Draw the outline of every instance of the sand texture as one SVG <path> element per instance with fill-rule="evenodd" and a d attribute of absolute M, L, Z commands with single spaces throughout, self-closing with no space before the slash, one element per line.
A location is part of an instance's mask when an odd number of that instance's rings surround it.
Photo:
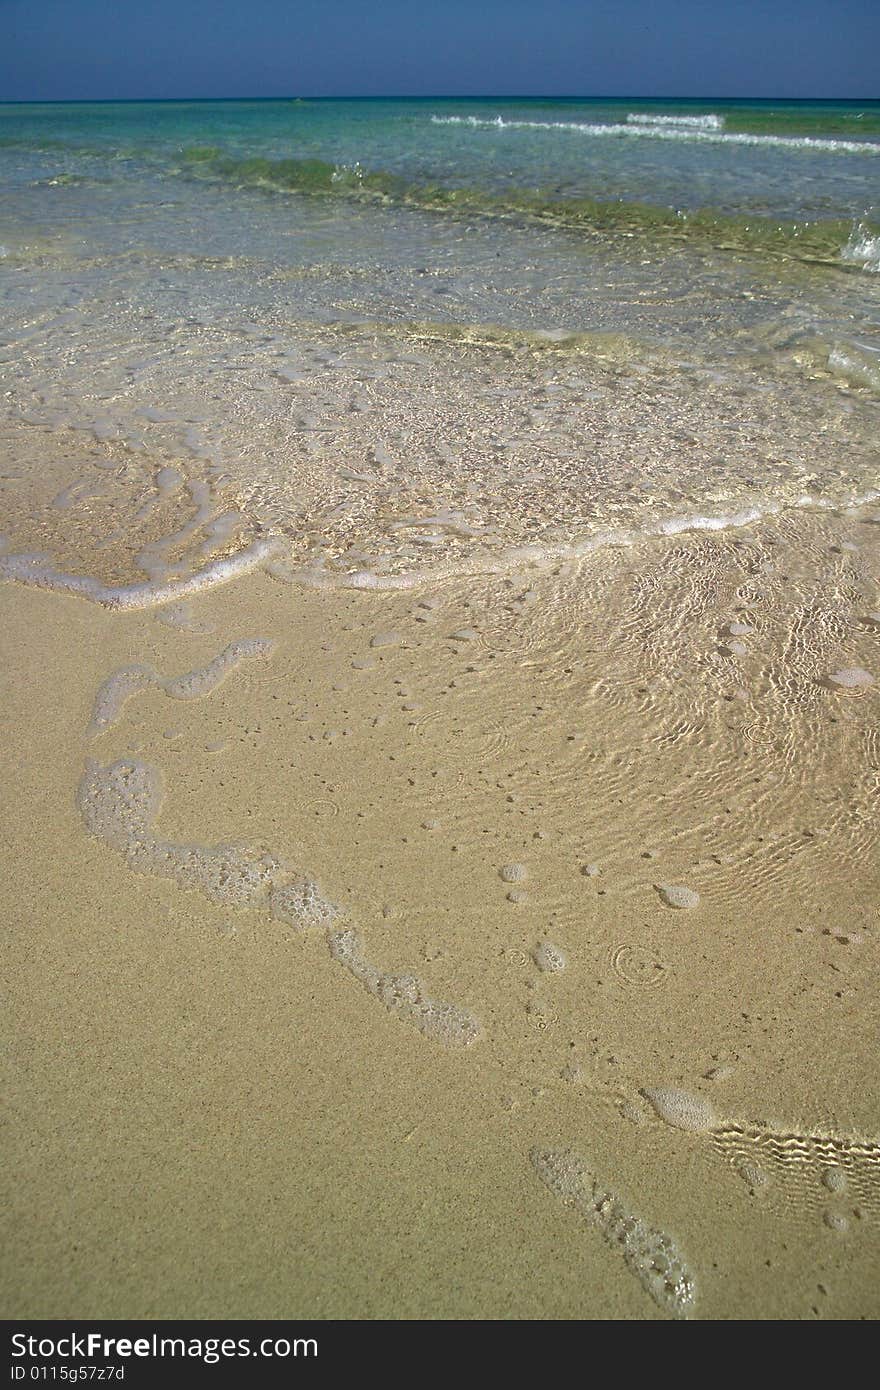
<path fill-rule="evenodd" d="M 433 579 L 387 591 L 305 586 L 259 568 L 177 605 L 123 611 L 16 581 L 0 585 L 4 655 L 3 917 L 8 939 L 6 1211 L 3 1306 L 7 1317 L 856 1318 L 879 1313 L 880 1114 L 874 1021 L 878 984 L 877 683 L 839 680 L 841 670 L 880 675 L 876 622 L 880 526 L 868 507 L 848 513 L 789 511 L 744 528 L 653 537 L 545 567 Z"/>

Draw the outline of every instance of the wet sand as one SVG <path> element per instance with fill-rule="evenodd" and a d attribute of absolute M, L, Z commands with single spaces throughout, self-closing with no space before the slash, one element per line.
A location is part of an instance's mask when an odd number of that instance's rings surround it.
<path fill-rule="evenodd" d="M 873 1001 L 878 987 L 876 822 L 880 528 L 875 507 L 842 512 L 798 510 L 724 533 L 654 537 L 541 569 L 448 578 L 384 593 L 301 587 L 259 570 L 192 599 L 190 608 L 111 612 L 78 596 L 0 585 L 5 640 L 4 915 L 10 938 L 8 1221 L 3 1303 L 7 1317 L 857 1318 L 877 1316 L 880 1135 Z M 124 702 L 95 704 L 109 676 L 136 665 L 154 672 Z M 230 644 L 256 639 L 268 646 L 217 668 Z"/>

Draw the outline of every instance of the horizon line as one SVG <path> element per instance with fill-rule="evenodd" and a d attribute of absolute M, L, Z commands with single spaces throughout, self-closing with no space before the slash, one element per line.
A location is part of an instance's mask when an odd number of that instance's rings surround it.
<path fill-rule="evenodd" d="M 730 101 L 835 102 L 880 104 L 880 97 L 858 96 L 785 96 L 777 94 L 766 96 L 735 94 L 702 94 L 698 95 L 627 93 L 558 93 L 482 92 L 478 93 L 409 93 L 306 95 L 301 93 L 264 95 L 214 96 L 179 95 L 175 96 L 93 97 L 42 97 L 19 98 L 0 96 L 0 105 L 95 104 L 123 104 L 236 101 L 265 102 L 391 101 L 547 100 L 558 101 L 619 101 L 722 102 Z"/>

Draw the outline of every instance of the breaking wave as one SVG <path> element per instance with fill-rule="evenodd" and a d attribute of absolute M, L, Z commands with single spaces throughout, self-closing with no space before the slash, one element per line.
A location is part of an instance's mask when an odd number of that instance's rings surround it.
<path fill-rule="evenodd" d="M 845 263 L 854 265 L 874 273 L 880 273 L 880 235 L 873 235 L 863 223 L 855 227 L 848 241 L 841 251 L 841 260 Z"/>

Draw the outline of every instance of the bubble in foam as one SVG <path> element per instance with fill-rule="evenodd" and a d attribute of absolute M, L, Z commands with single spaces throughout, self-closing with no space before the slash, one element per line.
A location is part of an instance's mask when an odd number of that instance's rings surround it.
<path fill-rule="evenodd" d="M 469 1046 L 479 1037 L 481 1030 L 480 1022 L 467 1011 L 447 1002 L 433 1000 L 426 996 L 422 983 L 414 976 L 393 974 L 379 970 L 364 958 L 360 940 L 356 933 L 351 929 L 328 936 L 331 955 L 349 970 L 373 996 L 380 1000 L 387 1009 L 418 1028 L 425 1036 L 450 1046 Z"/>
<path fill-rule="evenodd" d="M 311 928 L 328 928 L 340 917 L 339 909 L 324 897 L 315 881 L 307 879 L 301 879 L 289 883 L 276 885 L 272 890 L 269 900 L 270 911 L 275 918 L 299 930 Z"/>
<path fill-rule="evenodd" d="M 156 770 L 147 764 L 134 760 L 120 760 L 104 768 L 89 759 L 77 793 L 77 803 L 88 832 L 115 848 L 125 851 L 148 839 L 150 828 L 158 814 L 162 800 L 161 778 Z"/>
<path fill-rule="evenodd" d="M 710 1103 L 702 1097 L 677 1088 L 655 1087 L 642 1088 L 640 1093 L 651 1105 L 659 1117 L 672 1126 L 684 1130 L 698 1132 L 711 1129 L 719 1123 L 716 1114 Z"/>
<path fill-rule="evenodd" d="M 672 1317 L 686 1317 L 696 1300 L 696 1283 L 673 1239 L 668 1235 L 649 1226 L 643 1219 L 629 1211 L 619 1198 L 600 1184 L 583 1159 L 569 1151 L 549 1151 L 534 1149 L 531 1154 L 531 1162 L 540 1180 L 565 1205 L 576 1210 L 594 1227 L 598 1229 L 609 1245 L 621 1251 L 628 1268 L 657 1305 Z"/>
<path fill-rule="evenodd" d="M 566 963 L 566 958 L 562 950 L 550 942 L 545 941 L 538 944 L 533 952 L 533 958 L 540 971 L 548 973 L 556 973 L 565 969 Z"/>
<path fill-rule="evenodd" d="M 517 883 L 525 881 L 529 875 L 525 865 L 516 863 L 511 863 L 501 867 L 499 871 L 499 875 L 504 882 L 511 883 Z"/>
<path fill-rule="evenodd" d="M 822 1181 L 827 1190 L 833 1193 L 840 1193 L 844 1191 L 847 1185 L 847 1179 L 845 1171 L 839 1167 L 832 1167 L 825 1170 L 822 1176 Z"/>
<path fill-rule="evenodd" d="M 209 847 L 181 845 L 151 840 L 132 848 L 128 856 L 130 865 L 137 871 L 175 879 L 182 888 L 201 891 L 214 902 L 237 908 L 261 907 L 266 893 L 281 867 L 271 856 L 261 855 L 236 845 Z"/>
<path fill-rule="evenodd" d="M 697 892 L 685 886 L 659 884 L 654 886 L 661 899 L 667 906 L 678 909 L 691 909 L 699 905 L 700 898 Z"/>
<path fill-rule="evenodd" d="M 848 689 L 862 688 L 874 685 L 874 676 L 862 668 L 840 668 L 828 674 L 827 681 L 833 686 Z"/>

